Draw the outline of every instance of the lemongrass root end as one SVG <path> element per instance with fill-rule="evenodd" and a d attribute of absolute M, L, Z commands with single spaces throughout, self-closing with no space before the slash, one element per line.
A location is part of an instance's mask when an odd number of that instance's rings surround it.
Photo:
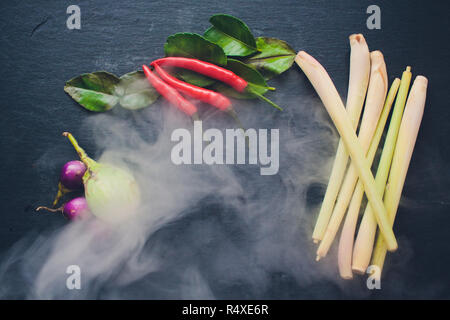
<path fill-rule="evenodd" d="M 352 267 L 352 271 L 357 274 L 361 275 L 365 274 L 365 270 L 364 270 L 361 268 L 356 267 Z"/>
<path fill-rule="evenodd" d="M 295 59 L 296 61 L 299 60 L 303 60 L 310 63 L 315 66 L 321 66 L 319 62 L 313 57 L 304 51 L 299 51 Z"/>
<path fill-rule="evenodd" d="M 345 280 L 349 280 L 353 279 L 353 275 L 341 275 L 341 278 Z"/>
<path fill-rule="evenodd" d="M 364 36 L 361 34 L 353 34 L 349 36 L 350 43 L 352 44 L 356 42 L 360 43 L 364 43 L 366 42 Z"/>
<path fill-rule="evenodd" d="M 371 59 L 375 59 L 373 58 L 380 59 L 384 59 L 384 57 L 381 51 L 380 50 L 376 50 L 371 52 L 370 51 L 370 55 Z"/>
<path fill-rule="evenodd" d="M 421 75 L 417 75 L 419 76 L 416 76 L 415 81 L 418 81 L 423 83 L 423 85 L 427 85 L 428 84 L 428 80 L 425 76 Z"/>

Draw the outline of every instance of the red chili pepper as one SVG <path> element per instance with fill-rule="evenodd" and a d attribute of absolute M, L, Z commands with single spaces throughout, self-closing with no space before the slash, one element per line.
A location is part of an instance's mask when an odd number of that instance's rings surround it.
<path fill-rule="evenodd" d="M 153 64 L 154 68 L 161 78 L 163 80 L 169 85 L 185 94 L 204 102 L 212 105 L 223 111 L 231 108 L 231 103 L 229 99 L 223 95 L 217 92 L 190 84 L 180 80 L 172 76 L 157 64 Z"/>
<path fill-rule="evenodd" d="M 234 88 L 236 90 L 240 92 L 244 91 L 248 84 L 245 80 L 237 75 L 231 71 L 213 64 L 199 60 L 190 58 L 178 57 L 167 57 L 165 58 L 157 59 L 150 64 L 153 66 L 156 64 L 163 66 L 163 65 L 184 68 L 204 75 L 209 77 L 223 82 Z"/>
<path fill-rule="evenodd" d="M 196 106 L 187 100 L 175 89 L 166 83 L 151 71 L 148 66 L 144 65 L 142 67 L 145 74 L 150 84 L 165 98 L 179 109 L 195 119 L 198 119 Z"/>

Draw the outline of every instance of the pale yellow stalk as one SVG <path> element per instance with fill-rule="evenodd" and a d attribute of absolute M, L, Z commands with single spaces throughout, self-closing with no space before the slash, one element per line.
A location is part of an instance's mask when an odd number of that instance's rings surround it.
<path fill-rule="evenodd" d="M 344 142 L 346 148 L 349 153 L 352 160 L 358 171 L 359 176 L 363 183 L 366 194 L 372 206 L 382 233 L 386 240 L 386 244 L 390 251 L 394 251 L 398 248 L 397 241 L 387 218 L 387 214 L 380 195 L 376 190 L 374 178 L 371 172 L 369 163 L 354 131 L 350 120 L 340 97 L 331 79 L 326 71 L 319 62 L 305 52 L 301 50 L 296 56 L 295 60 L 308 78 L 318 94 Z"/>
<path fill-rule="evenodd" d="M 338 251 L 338 263 L 340 275 L 343 279 L 350 279 L 353 277 L 352 268 L 352 255 L 355 231 L 361 204 L 364 193 L 364 189 L 360 180 L 358 183 L 353 194 L 345 220 L 341 233 Z M 379 143 L 382 137 L 389 114 L 400 84 L 400 79 L 396 78 L 393 82 L 387 96 L 385 104 L 376 129 L 375 133 L 371 142 L 367 157 L 367 158 L 371 164 L 374 160 Z"/>
<path fill-rule="evenodd" d="M 397 141 L 391 168 L 389 175 L 388 186 L 385 193 L 384 201 L 388 214 L 391 225 L 393 225 L 397 211 L 407 173 L 417 137 L 421 122 L 424 110 L 428 80 L 423 76 L 416 76 L 410 92 L 403 116 Z M 383 267 L 387 251 L 386 246 L 382 237 L 378 237 L 375 247 L 372 259 L 372 265 L 378 266 L 381 270 L 376 274 L 380 275 Z"/>
<path fill-rule="evenodd" d="M 384 58 L 380 51 L 375 51 L 370 53 L 371 63 L 371 70 L 369 84 L 362 122 L 360 128 L 358 138 L 363 151 L 365 155 L 368 150 L 380 116 L 385 100 L 387 92 L 387 73 Z M 358 179 L 358 172 L 352 163 L 348 170 L 342 185 L 327 228 L 324 236 L 317 250 L 317 260 L 326 256 L 334 240 L 346 211 Z"/>
<path fill-rule="evenodd" d="M 382 152 L 378 166 L 375 180 L 377 189 L 380 194 L 384 194 L 385 185 L 387 180 L 392 159 L 404 109 L 408 93 L 411 77 L 410 69 L 409 65 L 403 73 L 400 86 L 396 100 Z M 377 226 L 376 220 L 372 212 L 372 208 L 367 206 L 364 213 L 354 245 L 352 261 L 352 267 L 353 271 L 361 274 L 365 272 L 369 263 L 373 248 Z"/>
<path fill-rule="evenodd" d="M 347 98 L 347 112 L 355 131 L 358 124 L 368 85 L 370 68 L 370 59 L 368 46 L 362 34 L 352 34 L 349 38 L 351 48 L 350 61 L 350 69 L 349 84 Z M 331 216 L 332 210 L 343 179 L 349 156 L 342 140 L 340 138 L 327 188 L 312 236 L 314 242 L 317 243 L 322 239 Z"/>

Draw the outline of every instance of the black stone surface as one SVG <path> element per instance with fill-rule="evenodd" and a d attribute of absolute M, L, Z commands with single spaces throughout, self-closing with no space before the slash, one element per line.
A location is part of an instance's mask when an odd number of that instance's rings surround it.
<path fill-rule="evenodd" d="M 0 205 L 0 253 L 4 252 L 25 235 L 55 228 L 65 223 L 62 219 L 41 219 L 32 209 L 54 192 L 59 168 L 73 153 L 72 148 L 59 136 L 62 131 L 70 129 L 92 154 L 95 150 L 93 142 L 89 140 L 89 132 L 81 132 L 79 122 L 93 115 L 78 107 L 63 91 L 64 82 L 76 75 L 97 70 L 107 70 L 119 75 L 137 69 L 142 63 L 163 55 L 163 44 L 168 35 L 182 31 L 201 32 L 207 28 L 209 15 L 222 12 L 237 16 L 251 26 L 255 36 L 265 35 L 284 39 L 297 50 L 304 49 L 324 63 L 340 92 L 346 92 L 348 73 L 348 35 L 357 32 L 364 33 L 371 49 L 381 49 L 385 55 L 390 81 L 404 70 L 405 65 L 413 65 L 413 75 L 422 74 L 429 78 L 429 87 L 425 114 L 404 190 L 405 205 L 400 208 L 395 229 L 399 239 L 408 239 L 408 246 L 414 253 L 415 259 L 401 271 L 407 281 L 402 292 L 395 292 L 396 275 L 392 274 L 385 279 L 387 289 L 374 293 L 371 298 L 450 298 L 450 214 L 450 146 L 448 138 L 450 134 L 450 119 L 448 75 L 450 60 L 448 36 L 450 4 L 446 1 L 234 1 L 173 1 L 169 0 L 91 1 L 75 1 L 81 8 L 82 30 L 67 30 L 66 25 L 66 8 L 74 1 L 1 1 L 0 38 L 0 113 L 1 168 Z M 274 274 L 271 292 L 266 295 L 272 298 L 350 298 L 354 296 L 342 293 L 333 283 L 321 282 L 298 288 Z M 274 79 L 273 84 L 282 92 L 294 91 L 298 84 L 287 82 L 305 78 L 296 66 L 282 79 Z M 380 30 L 366 30 L 366 8 L 372 4 L 380 5 L 382 18 Z M 311 96 L 316 95 L 310 85 L 307 90 Z"/>

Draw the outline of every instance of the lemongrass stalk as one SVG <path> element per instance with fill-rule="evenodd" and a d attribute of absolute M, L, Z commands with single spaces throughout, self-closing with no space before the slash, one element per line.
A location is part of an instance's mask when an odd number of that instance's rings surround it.
<path fill-rule="evenodd" d="M 411 79 L 411 68 L 408 66 L 402 75 L 400 86 L 391 118 L 388 130 L 382 152 L 376 174 L 376 186 L 379 193 L 383 195 L 385 187 L 395 147 L 403 112 L 407 97 Z M 365 272 L 369 264 L 372 253 L 377 226 L 376 220 L 372 212 L 372 208 L 367 206 L 364 213 L 354 245 L 352 261 L 352 267 L 353 271 L 361 274 Z"/>
<path fill-rule="evenodd" d="M 386 241 L 387 246 L 390 251 L 395 251 L 398 247 L 396 239 L 388 220 L 386 211 L 383 204 L 381 196 L 376 190 L 374 178 L 371 172 L 369 163 L 366 159 L 357 137 L 352 127 L 351 121 L 348 116 L 340 97 L 334 85 L 327 72 L 318 61 L 303 51 L 299 51 L 295 59 L 296 62 L 301 68 L 312 84 L 318 94 L 344 142 L 346 148 L 350 155 L 351 159 L 357 168 L 359 176 L 363 183 L 366 194 L 372 206 L 382 233 Z"/>
<path fill-rule="evenodd" d="M 408 169 L 414 148 L 423 115 L 425 104 L 428 80 L 423 76 L 417 76 L 414 81 L 406 105 L 400 128 L 390 171 L 389 175 L 388 186 L 386 190 L 384 201 L 388 214 L 391 225 L 393 225 L 400 200 Z M 376 274 L 380 275 L 383 267 L 387 251 L 382 237 L 378 237 L 376 243 L 372 259 L 372 265 L 378 266 L 381 271 Z"/>
<path fill-rule="evenodd" d="M 368 150 L 374 133 L 385 101 L 387 90 L 387 74 L 385 62 L 381 51 L 375 51 L 370 53 L 371 61 L 371 70 L 368 90 L 364 112 L 360 127 L 358 139 L 365 155 Z M 346 211 L 358 179 L 358 173 L 354 165 L 351 163 L 343 182 L 327 228 L 324 236 L 317 250 L 317 260 L 326 256 L 334 240 Z"/>
<path fill-rule="evenodd" d="M 356 130 L 360 117 L 366 93 L 369 80 L 370 62 L 369 50 L 366 42 L 362 34 L 352 34 L 349 38 L 351 48 L 350 61 L 350 69 L 349 84 L 347 98 L 347 112 L 353 127 Z M 339 142 L 329 181 L 313 233 L 312 237 L 314 242 L 317 243 L 322 239 L 332 213 L 333 207 L 343 179 L 349 156 L 341 138 Z"/>
<path fill-rule="evenodd" d="M 364 189 L 360 180 L 358 183 L 353 194 L 345 220 L 341 233 L 338 251 L 338 264 L 340 276 L 344 279 L 350 279 L 353 277 L 352 268 L 352 255 L 355 231 L 361 204 L 364 193 Z M 369 150 L 367 154 L 367 159 L 371 164 L 374 160 L 379 143 L 382 137 L 389 114 L 400 84 L 400 79 L 396 78 L 393 82 L 387 96 L 385 104 L 382 113 L 378 122 L 376 130 L 371 142 Z"/>

